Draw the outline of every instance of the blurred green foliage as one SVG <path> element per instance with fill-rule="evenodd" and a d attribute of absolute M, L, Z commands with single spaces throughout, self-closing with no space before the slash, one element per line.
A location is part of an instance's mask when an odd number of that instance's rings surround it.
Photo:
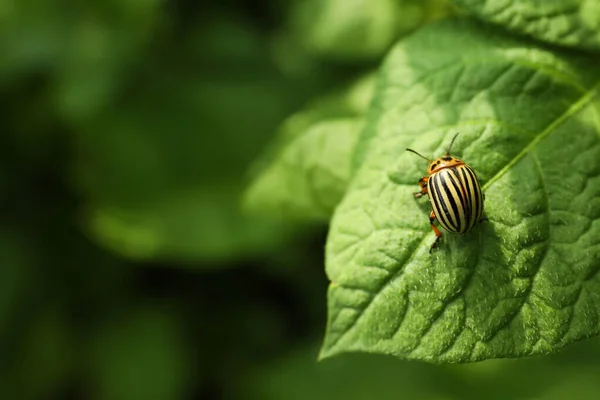
<path fill-rule="evenodd" d="M 588 342 L 555 357 L 481 364 L 457 368 L 402 362 L 389 358 L 353 355 L 316 363 L 317 350 L 324 329 L 326 281 L 323 270 L 324 223 L 343 188 L 333 192 L 324 212 L 309 216 L 312 224 L 295 225 L 278 216 L 244 213 L 240 206 L 247 184 L 277 157 L 279 144 L 300 138 L 310 131 L 322 136 L 333 121 L 359 120 L 367 109 L 372 75 L 392 44 L 423 24 L 450 14 L 454 8 L 442 0 L 355 1 L 351 8 L 343 1 L 224 0 L 220 2 L 130 0 L 50 2 L 6 0 L 0 4 L 0 85 L 3 117 L 0 121 L 0 185 L 2 226 L 0 233 L 0 397 L 4 399 L 220 399 L 391 398 L 448 399 L 479 398 L 508 383 L 496 398 L 534 396 L 549 400 L 576 393 L 578 398 L 596 398 L 600 390 L 591 378 L 598 373 L 597 344 Z"/>
<path fill-rule="evenodd" d="M 272 362 L 248 375 L 237 389 L 236 398 L 245 399 L 302 399 L 317 398 L 358 400 L 370 398 L 387 399 L 412 398 L 436 400 L 461 399 L 534 399 L 546 400 L 573 397 L 592 400 L 598 396 L 600 385 L 592 376 L 599 371 L 599 364 L 592 360 L 598 353 L 598 340 L 588 344 L 575 346 L 565 353 L 556 355 L 515 360 L 493 360 L 472 364 L 440 366 L 416 362 L 398 360 L 388 356 L 359 354 L 345 354 L 321 363 L 314 363 L 319 350 L 316 346 L 304 346 L 286 354 L 282 359 Z M 588 356 L 583 355 L 588 350 Z"/>
<path fill-rule="evenodd" d="M 350 155 L 363 125 L 363 117 L 371 100 L 374 84 L 374 73 L 368 73 L 349 85 L 312 101 L 305 109 L 294 114 L 283 122 L 276 137 L 260 159 L 254 165 L 254 170 L 259 172 L 245 194 L 245 208 L 251 213 L 262 215 L 278 214 L 282 219 L 317 221 L 328 222 L 334 208 L 343 196 L 351 174 Z"/>

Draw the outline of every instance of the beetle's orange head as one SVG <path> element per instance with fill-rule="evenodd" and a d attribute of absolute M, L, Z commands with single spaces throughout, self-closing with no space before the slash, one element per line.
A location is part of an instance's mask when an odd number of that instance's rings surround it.
<path fill-rule="evenodd" d="M 406 149 L 406 150 L 414 153 L 427 160 L 430 164 L 426 172 L 430 175 L 440 170 L 445 168 L 452 167 L 465 164 L 462 160 L 450 155 L 451 148 L 455 140 L 458 135 L 458 132 L 453 138 L 447 151 L 445 155 L 434 160 L 431 160 L 415 151 L 411 149 Z"/>
<path fill-rule="evenodd" d="M 431 162 L 428 168 L 427 173 L 430 175 L 440 170 L 445 168 L 452 167 L 464 164 L 463 161 L 453 156 L 447 155 L 436 159 Z"/>

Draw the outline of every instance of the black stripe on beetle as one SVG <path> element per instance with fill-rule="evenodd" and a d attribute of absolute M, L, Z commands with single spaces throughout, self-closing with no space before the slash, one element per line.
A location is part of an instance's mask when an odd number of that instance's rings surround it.
<path fill-rule="evenodd" d="M 418 198 L 428 194 L 432 208 L 429 219 L 431 227 L 436 234 L 436 238 L 429 251 L 436 247 L 441 237 L 441 233 L 434 224 L 436 218 L 442 227 L 448 231 L 461 234 L 469 231 L 482 216 L 484 207 L 484 196 L 474 170 L 463 161 L 449 154 L 458 133 L 455 134 L 445 155 L 434 160 L 429 159 L 411 149 L 405 149 L 414 153 L 425 159 L 430 163 L 427 172 L 428 176 L 421 178 L 419 182 L 422 190 L 413 194 Z"/>

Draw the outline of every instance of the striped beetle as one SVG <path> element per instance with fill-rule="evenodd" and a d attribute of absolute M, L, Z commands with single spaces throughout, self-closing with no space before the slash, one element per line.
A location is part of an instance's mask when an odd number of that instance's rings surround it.
<path fill-rule="evenodd" d="M 451 148 L 459 133 L 455 134 L 445 155 L 432 161 L 412 149 L 405 149 L 414 153 L 427 160 L 430 164 L 427 170 L 428 176 L 423 177 L 418 181 L 422 191 L 414 193 L 415 198 L 420 198 L 424 195 L 428 195 L 432 208 L 429 218 L 431 227 L 437 236 L 429 251 L 436 247 L 441 237 L 441 233 L 434 224 L 436 217 L 442 227 L 448 231 L 462 234 L 468 232 L 476 222 L 480 222 L 483 209 L 484 197 L 479 182 L 473 169 L 461 160 L 450 155 Z"/>

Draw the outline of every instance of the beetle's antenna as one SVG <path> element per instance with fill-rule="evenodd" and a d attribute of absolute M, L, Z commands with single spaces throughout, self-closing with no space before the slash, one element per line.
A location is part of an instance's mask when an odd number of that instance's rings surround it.
<path fill-rule="evenodd" d="M 452 147 L 456 138 L 460 132 L 457 132 L 453 138 L 448 149 L 446 153 L 446 155 L 449 155 Z"/>
<path fill-rule="evenodd" d="M 411 149 L 409 149 L 407 148 L 406 150 L 416 154 L 421 157 L 425 159 L 429 162 L 431 163 L 433 161 L 431 160 L 417 152 Z"/>

